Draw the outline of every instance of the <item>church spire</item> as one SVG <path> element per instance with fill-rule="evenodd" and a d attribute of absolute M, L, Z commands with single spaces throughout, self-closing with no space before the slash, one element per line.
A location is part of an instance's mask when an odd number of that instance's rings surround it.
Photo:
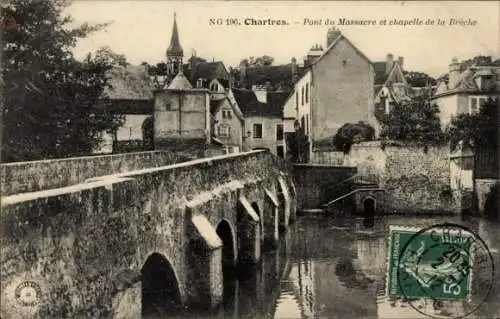
<path fill-rule="evenodd" d="M 174 13 L 174 21 L 170 45 L 167 50 L 167 57 L 183 57 L 183 50 L 180 44 L 176 20 L 176 13 Z"/>

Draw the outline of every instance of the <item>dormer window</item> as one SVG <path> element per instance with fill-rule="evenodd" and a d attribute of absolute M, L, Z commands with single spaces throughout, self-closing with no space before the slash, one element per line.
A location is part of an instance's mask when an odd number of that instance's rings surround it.
<path fill-rule="evenodd" d="M 211 83 L 210 87 L 210 91 L 214 91 L 214 92 L 218 91 L 218 83 L 214 82 L 212 83 Z"/>
<path fill-rule="evenodd" d="M 200 77 L 197 81 L 196 87 L 199 88 L 203 88 L 203 79 L 201 78 Z"/>

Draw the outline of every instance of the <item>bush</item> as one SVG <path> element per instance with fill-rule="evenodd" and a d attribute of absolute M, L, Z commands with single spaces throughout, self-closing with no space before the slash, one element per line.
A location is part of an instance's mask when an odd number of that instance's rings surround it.
<path fill-rule="evenodd" d="M 374 140 L 375 134 L 375 129 L 369 124 L 368 124 L 361 121 L 357 123 L 346 123 L 338 130 L 336 134 L 333 138 L 333 142 L 337 150 L 348 154 L 353 143 L 357 142 Z"/>

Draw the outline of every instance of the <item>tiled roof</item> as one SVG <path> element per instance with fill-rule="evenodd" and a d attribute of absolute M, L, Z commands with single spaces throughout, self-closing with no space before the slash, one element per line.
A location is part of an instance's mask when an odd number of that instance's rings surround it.
<path fill-rule="evenodd" d="M 246 88 L 250 88 L 254 85 L 265 85 L 268 81 L 274 86 L 281 85 L 285 89 L 291 89 L 293 86 L 292 64 L 285 64 L 287 65 L 266 66 L 248 67 L 247 66 L 245 80 L 240 84 Z M 241 70 L 235 70 L 235 80 L 240 81 Z M 299 79 L 306 71 L 302 68 L 298 68 L 298 73 L 297 75 Z"/>
<path fill-rule="evenodd" d="M 233 89 L 232 91 L 235 99 L 244 116 L 246 117 L 251 116 L 260 116 L 267 117 L 282 118 L 283 114 L 283 108 L 289 94 L 284 92 L 267 92 L 267 103 L 263 103 L 259 102 L 254 92 L 250 90 L 242 89 Z"/>
<path fill-rule="evenodd" d="M 224 99 L 220 100 L 211 100 L 210 103 L 210 113 L 213 115 L 215 115 L 218 111 L 222 105 L 224 101 Z"/>
<path fill-rule="evenodd" d="M 116 67 L 109 71 L 109 78 L 108 82 L 111 86 L 111 88 L 106 88 L 105 92 L 110 99 L 119 100 L 119 99 L 128 100 L 147 100 L 153 98 L 153 87 L 151 86 L 147 72 L 142 66 L 128 66 L 126 67 Z"/>
<path fill-rule="evenodd" d="M 203 62 L 197 63 L 189 70 L 189 64 L 183 65 L 183 70 L 189 80 L 193 86 L 196 86 L 196 83 L 199 78 L 203 78 L 210 81 L 214 79 L 219 79 L 219 81 L 223 80 L 228 81 L 229 75 L 222 61 L 217 61 L 215 62 Z M 225 84 L 221 82 L 223 85 Z"/>
<path fill-rule="evenodd" d="M 185 76 L 182 72 L 179 72 L 168 86 L 167 89 L 172 90 L 188 90 L 193 88 Z"/>

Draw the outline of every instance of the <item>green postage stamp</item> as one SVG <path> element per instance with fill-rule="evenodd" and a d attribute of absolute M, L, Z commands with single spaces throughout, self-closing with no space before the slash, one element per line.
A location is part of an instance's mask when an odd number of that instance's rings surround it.
<path fill-rule="evenodd" d="M 471 247 L 473 242 L 473 235 L 460 229 L 453 229 L 446 227 L 438 227 L 426 229 L 421 229 L 405 227 L 391 226 L 390 231 L 388 259 L 387 287 L 388 297 L 401 297 L 408 299 L 430 298 L 436 300 L 464 300 L 469 297 L 473 263 Z"/>

